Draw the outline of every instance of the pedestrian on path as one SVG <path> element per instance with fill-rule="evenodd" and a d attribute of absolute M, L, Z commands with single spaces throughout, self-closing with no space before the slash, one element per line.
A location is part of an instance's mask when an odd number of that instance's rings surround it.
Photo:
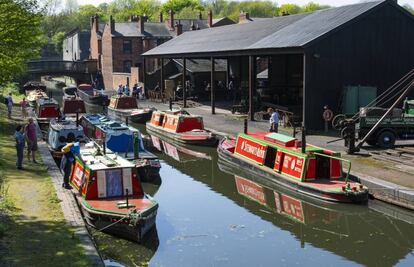
<path fill-rule="evenodd" d="M 22 115 L 23 119 L 27 118 L 28 114 L 27 107 L 28 109 L 28 102 L 25 97 L 24 97 L 22 101 L 20 102 L 21 112 L 22 110 Z"/>
<path fill-rule="evenodd" d="M 123 87 L 121 83 L 118 87 L 117 92 L 120 97 L 123 93 Z"/>
<path fill-rule="evenodd" d="M 79 154 L 79 143 L 75 143 L 75 136 L 73 133 L 69 133 L 67 139 L 67 144 L 60 150 L 63 154 L 60 167 L 64 174 L 62 187 L 67 189 L 71 189 L 71 187 L 69 184 L 69 180 L 75 158 L 75 155 Z"/>
<path fill-rule="evenodd" d="M 36 152 L 38 148 L 37 143 L 37 133 L 36 126 L 34 123 L 33 118 L 29 118 L 28 123 L 25 128 L 25 135 L 27 143 L 27 155 L 29 163 L 30 161 L 30 155 L 32 158 L 33 163 L 37 163 L 37 161 L 35 159 L 35 152 Z"/>
<path fill-rule="evenodd" d="M 23 169 L 22 165 L 23 159 L 24 149 L 25 143 L 25 139 L 23 131 L 23 127 L 20 125 L 18 125 L 15 130 L 16 130 L 14 135 L 16 143 L 15 148 L 16 146 L 17 158 L 16 165 L 17 169 L 21 170 Z"/>
<path fill-rule="evenodd" d="M 331 109 L 330 110 L 328 105 L 325 105 L 324 108 L 323 116 L 324 122 L 324 127 L 325 133 L 327 133 L 329 129 L 329 122 L 332 121 L 333 117 L 333 113 Z"/>
<path fill-rule="evenodd" d="M 269 131 L 277 133 L 278 132 L 279 116 L 278 112 L 276 111 L 272 108 L 268 108 L 268 110 L 267 110 L 270 116 L 269 123 L 270 123 L 270 127 Z"/>
<path fill-rule="evenodd" d="M 5 99 L 5 104 L 7 105 L 8 111 L 8 118 L 11 119 L 12 110 L 13 104 L 12 93 L 9 93 L 8 97 L 7 95 Z"/>

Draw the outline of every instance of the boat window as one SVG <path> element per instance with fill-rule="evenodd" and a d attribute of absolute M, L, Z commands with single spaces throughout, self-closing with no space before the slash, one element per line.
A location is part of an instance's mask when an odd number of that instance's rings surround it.
<path fill-rule="evenodd" d="M 117 169 L 113 170 L 109 170 L 105 171 L 106 187 L 106 196 L 109 197 L 118 197 L 122 196 L 123 192 L 122 188 L 122 173 L 121 169 Z"/>
<path fill-rule="evenodd" d="M 275 162 L 276 155 L 278 150 L 270 146 L 268 146 L 266 150 L 266 152 L 264 164 L 266 166 L 273 169 Z"/>

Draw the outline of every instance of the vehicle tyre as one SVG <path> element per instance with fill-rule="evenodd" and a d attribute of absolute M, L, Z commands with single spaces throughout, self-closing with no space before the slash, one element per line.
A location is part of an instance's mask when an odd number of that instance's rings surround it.
<path fill-rule="evenodd" d="M 339 114 L 335 116 L 332 120 L 332 127 L 336 130 L 340 130 L 342 126 L 342 122 L 346 119 L 346 116 L 343 114 Z"/>
<path fill-rule="evenodd" d="M 393 148 L 395 144 L 396 137 L 394 133 L 390 131 L 385 131 L 381 133 L 380 133 L 378 137 L 377 138 L 377 143 L 379 147 L 384 148 Z"/>

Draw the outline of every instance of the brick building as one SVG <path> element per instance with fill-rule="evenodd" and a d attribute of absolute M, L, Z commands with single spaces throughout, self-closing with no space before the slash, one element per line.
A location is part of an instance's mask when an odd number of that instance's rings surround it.
<path fill-rule="evenodd" d="M 173 11 L 170 11 L 167 20 L 162 19 L 164 14 L 160 13 L 158 22 L 149 22 L 145 16 L 131 16 L 128 22 L 116 23 L 112 18 L 105 24 L 100 24 L 97 16 L 91 17 L 90 58 L 98 60 L 98 67 L 102 74 L 103 82 L 103 87 L 107 89 L 114 89 L 120 84 L 131 84 L 142 81 L 143 69 L 143 60 L 141 54 L 187 31 L 197 30 L 212 27 L 233 24 L 234 22 L 226 18 L 214 20 L 211 10 L 207 19 L 203 19 L 200 13 L 198 19 L 175 19 Z M 149 72 L 156 70 L 159 66 L 159 61 L 156 59 L 146 60 L 145 70 Z"/>

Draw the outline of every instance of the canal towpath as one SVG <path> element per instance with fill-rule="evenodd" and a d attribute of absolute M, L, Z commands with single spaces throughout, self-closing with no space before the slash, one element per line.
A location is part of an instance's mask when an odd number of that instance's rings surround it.
<path fill-rule="evenodd" d="M 360 153 L 353 155 L 346 154 L 343 145 L 343 141 L 339 141 L 328 143 L 330 141 L 337 138 L 334 132 L 329 132 L 328 135 L 316 134 L 307 135 L 307 142 L 317 146 L 341 152 L 344 158 L 349 160 L 352 164 L 351 175 L 358 178 L 359 180 L 370 188 L 370 193 L 374 198 L 400 206 L 414 210 L 414 167 L 407 166 L 400 164 L 371 158 L 366 150 L 362 149 Z M 205 128 L 213 132 L 219 136 L 235 136 L 244 130 L 244 117 L 239 115 L 234 115 L 228 110 L 215 107 L 215 115 L 211 114 L 211 106 L 207 105 L 192 105 L 185 109 L 191 114 L 202 116 L 204 122 Z M 159 110 L 169 110 L 169 103 L 156 102 L 148 100 L 140 100 L 139 107 L 153 107 Z M 267 131 L 270 124 L 266 121 L 248 121 L 248 131 Z M 288 128 L 279 127 L 279 132 L 289 135 L 293 135 L 293 128 Z M 173 108 L 180 108 L 178 104 L 173 104 Z M 296 136 L 300 139 L 300 133 L 296 132 Z"/>

